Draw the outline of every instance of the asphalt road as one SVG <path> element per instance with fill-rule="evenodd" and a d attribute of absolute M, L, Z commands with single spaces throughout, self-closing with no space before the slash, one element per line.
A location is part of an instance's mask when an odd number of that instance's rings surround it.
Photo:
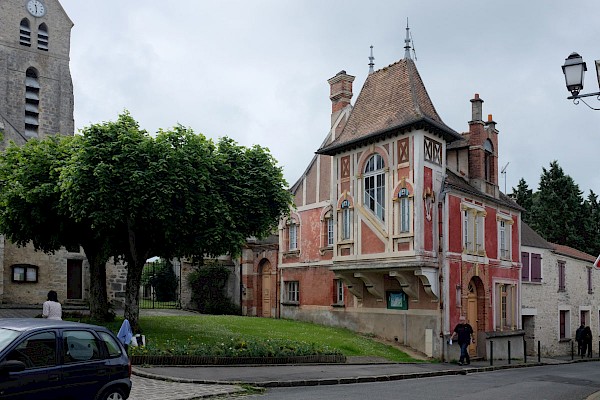
<path fill-rule="evenodd" d="M 464 375 L 445 376 L 389 382 L 326 386 L 280 388 L 268 389 L 264 394 L 247 396 L 246 399 L 287 400 L 324 399 L 331 400 L 362 400 L 366 399 L 391 400 L 404 399 L 417 400 L 444 399 L 479 400 L 494 399 L 525 400 L 573 400 L 597 398 L 595 393 L 600 391 L 600 362 L 579 363 L 510 369 L 479 373 L 471 373 Z"/>

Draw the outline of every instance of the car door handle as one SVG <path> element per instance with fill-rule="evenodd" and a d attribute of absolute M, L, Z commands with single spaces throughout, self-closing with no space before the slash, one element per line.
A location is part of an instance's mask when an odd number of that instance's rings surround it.
<path fill-rule="evenodd" d="M 99 369 L 98 371 L 98 375 L 100 376 L 104 376 L 108 374 L 108 370 L 103 368 L 104 369 Z"/>
<path fill-rule="evenodd" d="M 48 379 L 50 381 L 59 381 L 59 375 L 51 374 Z"/>

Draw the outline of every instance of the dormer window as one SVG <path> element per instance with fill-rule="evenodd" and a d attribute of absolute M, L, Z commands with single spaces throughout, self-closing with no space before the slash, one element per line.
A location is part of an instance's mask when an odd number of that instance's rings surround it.
<path fill-rule="evenodd" d="M 47 25 L 43 23 L 39 25 L 38 30 L 38 49 L 45 51 L 48 51 L 48 47 L 49 37 Z"/>
<path fill-rule="evenodd" d="M 493 145 L 489 139 L 484 142 L 484 166 L 485 180 L 489 182 L 493 182 L 493 165 L 494 167 L 493 160 L 493 150 L 494 152 Z"/>
<path fill-rule="evenodd" d="M 30 24 L 28 19 L 25 18 L 21 20 L 20 27 L 20 39 L 19 41 L 21 45 L 27 46 L 31 46 L 31 33 Z"/>

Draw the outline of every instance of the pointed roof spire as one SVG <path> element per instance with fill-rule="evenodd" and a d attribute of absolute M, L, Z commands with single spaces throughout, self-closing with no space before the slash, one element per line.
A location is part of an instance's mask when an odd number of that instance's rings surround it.
<path fill-rule="evenodd" d="M 372 74 L 374 71 L 374 59 L 375 59 L 373 55 L 373 45 L 371 45 L 370 48 L 370 56 L 368 57 L 370 62 L 368 65 L 369 65 L 369 74 Z"/>
<path fill-rule="evenodd" d="M 410 51 L 411 47 L 410 42 L 411 42 L 410 35 L 410 31 L 408 23 L 408 17 L 407 19 L 406 33 L 405 44 L 405 52 L 404 59 L 411 59 Z"/>

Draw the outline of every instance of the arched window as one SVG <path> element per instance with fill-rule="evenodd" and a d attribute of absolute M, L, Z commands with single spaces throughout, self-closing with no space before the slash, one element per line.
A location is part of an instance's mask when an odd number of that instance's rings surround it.
<path fill-rule="evenodd" d="M 20 27 L 20 44 L 26 46 L 31 46 L 31 31 L 29 21 L 29 20 L 25 18 L 21 20 Z"/>
<path fill-rule="evenodd" d="M 484 142 L 484 155 L 485 181 L 493 181 L 492 170 L 493 172 L 493 150 L 494 152 L 493 145 L 489 139 Z"/>
<path fill-rule="evenodd" d="M 385 181 L 384 162 L 382 157 L 378 154 L 373 154 L 367 162 L 364 171 L 364 205 L 372 211 L 380 220 L 385 221 Z"/>
<path fill-rule="evenodd" d="M 49 37 L 47 25 L 43 23 L 39 25 L 38 30 L 38 49 L 45 51 L 48 51 L 48 47 Z"/>
<path fill-rule="evenodd" d="M 33 68 L 29 68 L 26 72 L 26 77 L 25 108 L 25 135 L 29 137 L 38 137 L 39 119 L 39 106 L 40 86 L 37 71 Z"/>

